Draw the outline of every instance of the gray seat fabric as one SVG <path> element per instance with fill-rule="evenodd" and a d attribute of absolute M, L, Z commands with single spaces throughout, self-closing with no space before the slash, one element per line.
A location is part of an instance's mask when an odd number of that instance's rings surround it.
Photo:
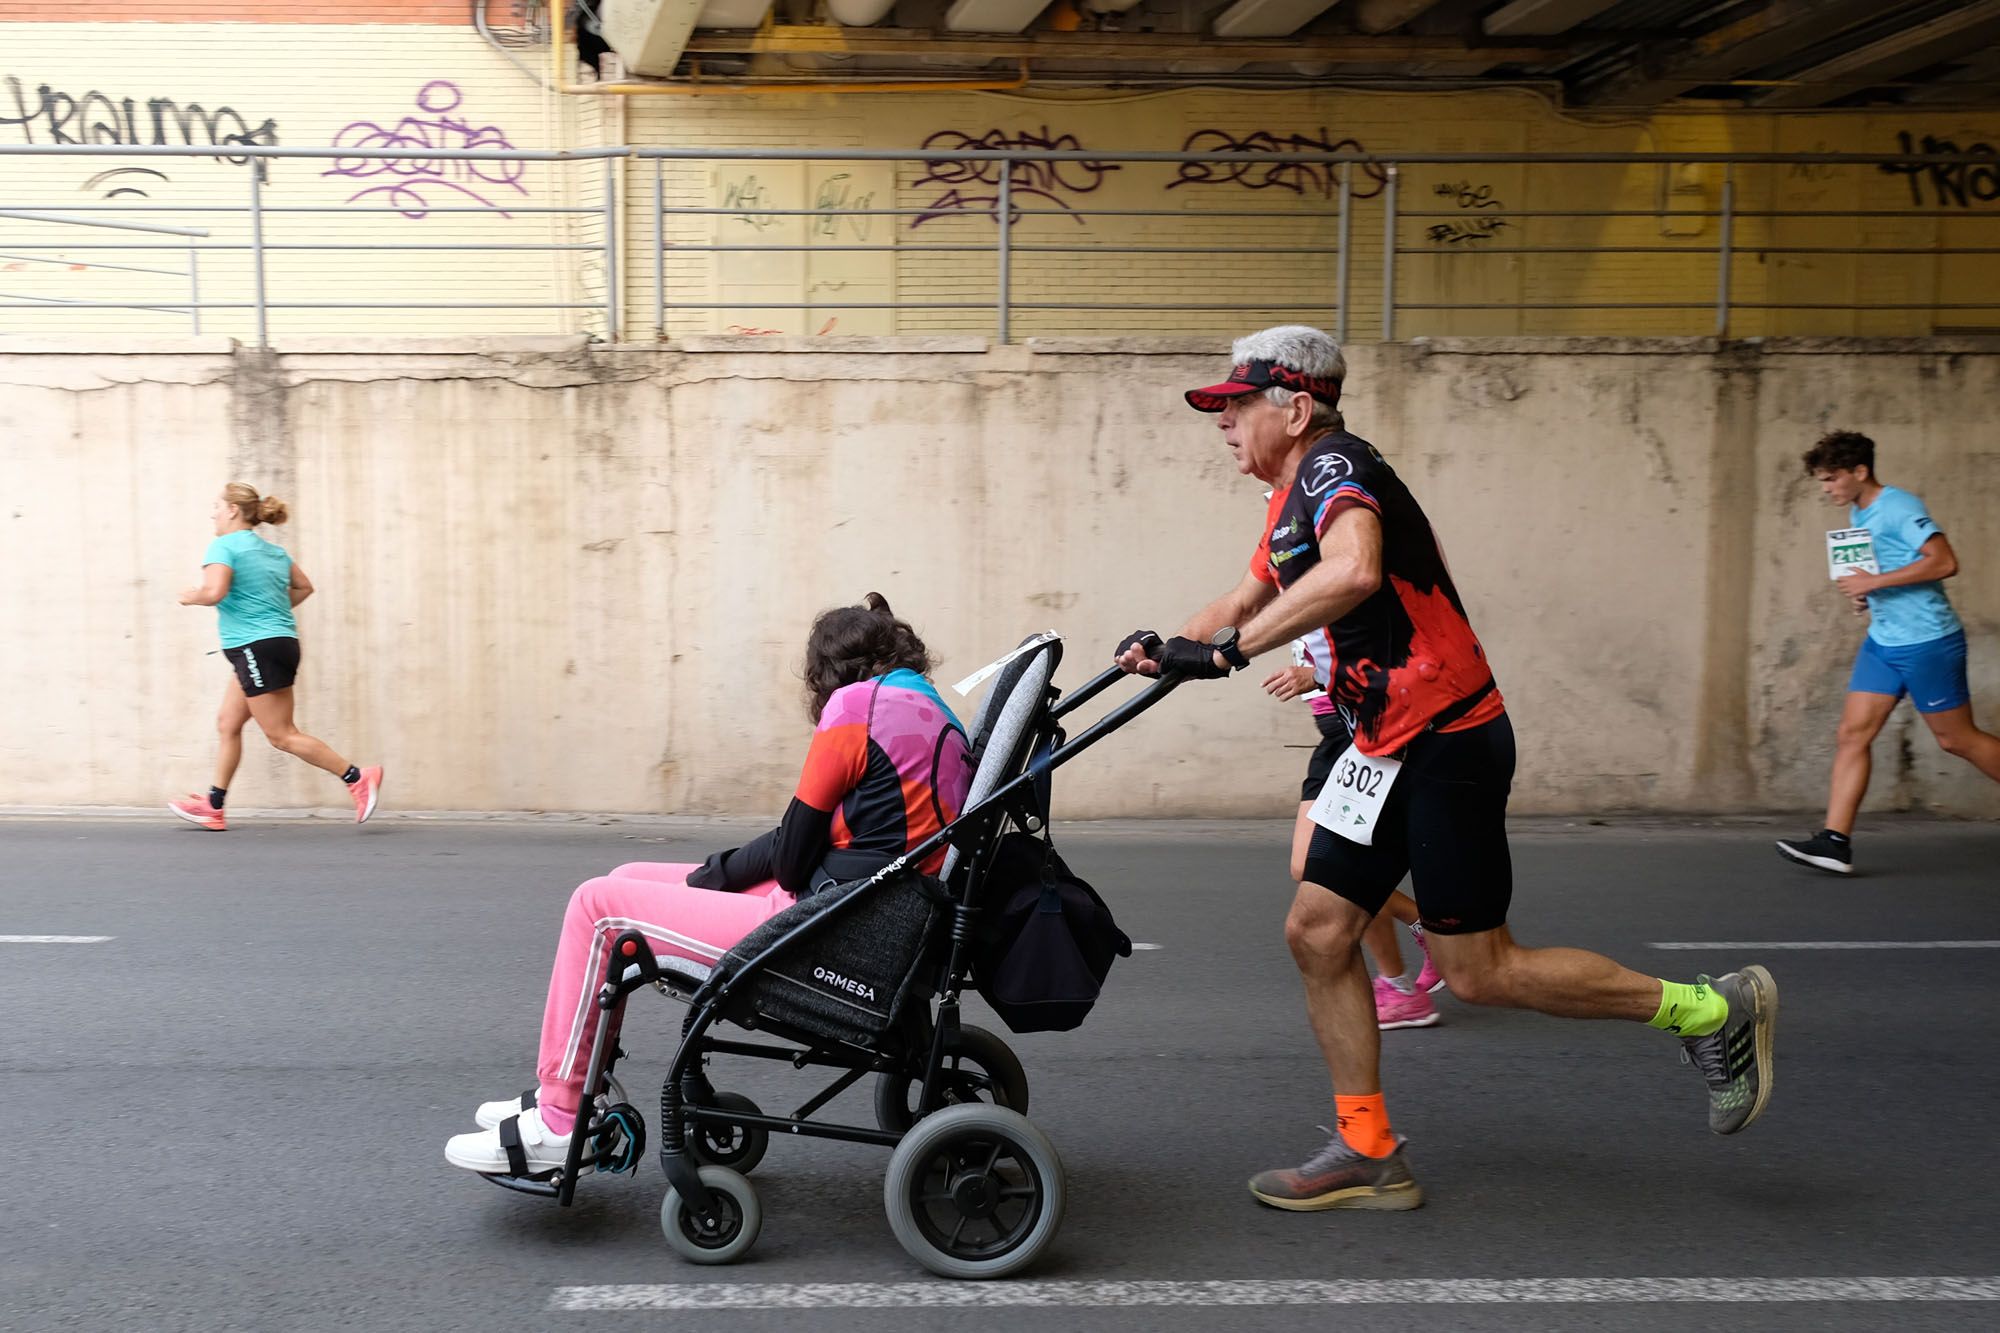
<path fill-rule="evenodd" d="M 971 740 L 979 761 L 963 808 L 970 809 L 1016 775 L 1026 760 L 1025 745 L 1032 721 L 1040 707 L 1053 672 L 1060 641 L 1053 639 L 1013 662 L 999 674 L 978 711 Z M 948 883 L 960 857 L 955 846 L 947 853 L 940 876 Z"/>

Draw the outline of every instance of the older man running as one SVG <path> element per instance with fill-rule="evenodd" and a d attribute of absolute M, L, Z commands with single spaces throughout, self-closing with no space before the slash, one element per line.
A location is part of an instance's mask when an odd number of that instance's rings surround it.
<path fill-rule="evenodd" d="M 1258 1201 L 1289 1210 L 1416 1208 L 1423 1198 L 1386 1110 L 1379 1078 L 1379 1034 L 1360 942 L 1366 927 L 1408 872 L 1433 959 L 1455 995 L 1468 1002 L 1530 1009 L 1561 1017 L 1626 1019 L 1674 1033 L 1708 1084 L 1712 1131 L 1735 1134 L 1762 1113 L 1771 1091 L 1777 987 L 1762 966 L 1687 983 L 1651 978 L 1588 951 L 1521 947 L 1505 926 L 1513 886 L 1504 815 L 1516 757 L 1511 722 L 1428 520 L 1397 474 L 1371 444 L 1346 431 L 1338 407 L 1346 366 L 1337 343 L 1316 328 L 1284 325 L 1236 341 L 1228 379 L 1185 394 L 1190 406 L 1214 415 L 1239 470 L 1273 488 L 1266 520 L 1246 577 L 1163 642 L 1142 630 L 1118 645 L 1117 661 L 1126 671 L 1216 679 L 1305 634 L 1330 662 L 1328 687 L 1355 739 L 1331 778 L 1351 799 L 1347 816 L 1315 831 L 1285 930 L 1304 980 L 1308 1012 L 1332 1080 L 1337 1131 L 1300 1166 L 1260 1172 L 1249 1184 Z"/>

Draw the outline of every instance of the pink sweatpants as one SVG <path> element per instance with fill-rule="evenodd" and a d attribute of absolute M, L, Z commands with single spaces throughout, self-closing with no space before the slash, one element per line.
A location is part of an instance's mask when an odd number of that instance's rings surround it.
<path fill-rule="evenodd" d="M 774 882 L 738 894 L 690 887 L 684 880 L 698 865 L 677 863 L 630 863 L 578 886 L 569 902 L 557 948 L 546 1005 L 539 1053 L 537 1101 L 545 1124 L 556 1134 L 570 1133 L 579 1104 L 590 1051 L 600 1013 L 594 998 L 604 981 L 611 942 L 626 929 L 640 930 L 655 953 L 711 964 L 756 927 L 796 901 Z"/>

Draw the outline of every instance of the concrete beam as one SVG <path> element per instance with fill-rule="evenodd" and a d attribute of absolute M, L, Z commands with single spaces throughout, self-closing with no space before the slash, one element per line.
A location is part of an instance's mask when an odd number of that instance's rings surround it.
<path fill-rule="evenodd" d="M 1336 36 L 1289 39 L 1220 40 L 1203 34 L 1087 33 L 1034 32 L 1015 36 L 959 35 L 907 29 L 852 29 L 815 25 L 782 25 L 753 33 L 697 32 L 686 44 L 688 54 L 839 54 L 906 58 L 914 62 L 925 56 L 960 55 L 999 59 L 1060 59 L 1114 63 L 1330 61 L 1337 64 L 1422 62 L 1483 68 L 1505 63 L 1544 62 L 1559 58 L 1563 52 L 1545 44 L 1502 44 L 1471 46 L 1454 37 L 1381 36 L 1377 37 Z"/>
<path fill-rule="evenodd" d="M 1726 81 L 1797 50 L 1811 42 L 1832 36 L 1881 13 L 1881 0 L 1776 0 L 1766 8 L 1677 47 L 1669 46 L 1645 53 L 1631 69 L 1573 95 L 1579 105 L 1653 107 L 1698 86 Z"/>
<path fill-rule="evenodd" d="M 1214 19 L 1211 29 L 1217 37 L 1227 38 L 1281 37 L 1295 32 L 1334 4 L 1338 0 L 1237 0 L 1232 6 Z"/>
<path fill-rule="evenodd" d="M 1391 32 L 1436 7 L 1442 0 L 1352 0 L 1344 12 L 1360 32 L 1373 35 Z"/>
<path fill-rule="evenodd" d="M 1904 29 L 1836 56 L 1793 75 L 1795 86 L 1780 88 L 1759 99 L 1757 105 L 1776 109 L 1814 107 L 1981 46 L 2000 33 L 2000 0 L 1978 0 L 1964 7 Z"/>
<path fill-rule="evenodd" d="M 1613 7 L 1619 0 L 1515 0 L 1487 16 L 1483 23 L 1483 31 L 1490 36 L 1552 36 L 1561 34 Z"/>
<path fill-rule="evenodd" d="M 671 76 L 704 8 L 704 0 L 620 0 L 603 6 L 600 26 L 604 39 L 618 55 L 629 72 L 646 77 Z"/>

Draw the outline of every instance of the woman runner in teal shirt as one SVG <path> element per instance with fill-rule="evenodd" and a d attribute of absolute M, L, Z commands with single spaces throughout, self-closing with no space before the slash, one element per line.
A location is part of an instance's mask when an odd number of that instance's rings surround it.
<path fill-rule="evenodd" d="M 220 743 L 214 784 L 206 795 L 194 794 L 168 804 L 173 814 L 212 831 L 225 831 L 224 801 L 242 754 L 241 732 L 253 718 L 268 741 L 276 748 L 344 779 L 354 802 L 357 823 L 366 821 L 376 809 L 383 774 L 379 765 L 359 769 L 295 725 L 293 687 L 301 658 L 293 609 L 313 592 L 313 585 L 284 549 L 253 532 L 258 523 L 284 524 L 289 514 L 285 503 L 239 482 L 226 485 L 211 507 L 215 535 L 203 558 L 203 585 L 181 592 L 181 605 L 217 606 L 222 649 L 232 668 L 218 716 Z"/>

